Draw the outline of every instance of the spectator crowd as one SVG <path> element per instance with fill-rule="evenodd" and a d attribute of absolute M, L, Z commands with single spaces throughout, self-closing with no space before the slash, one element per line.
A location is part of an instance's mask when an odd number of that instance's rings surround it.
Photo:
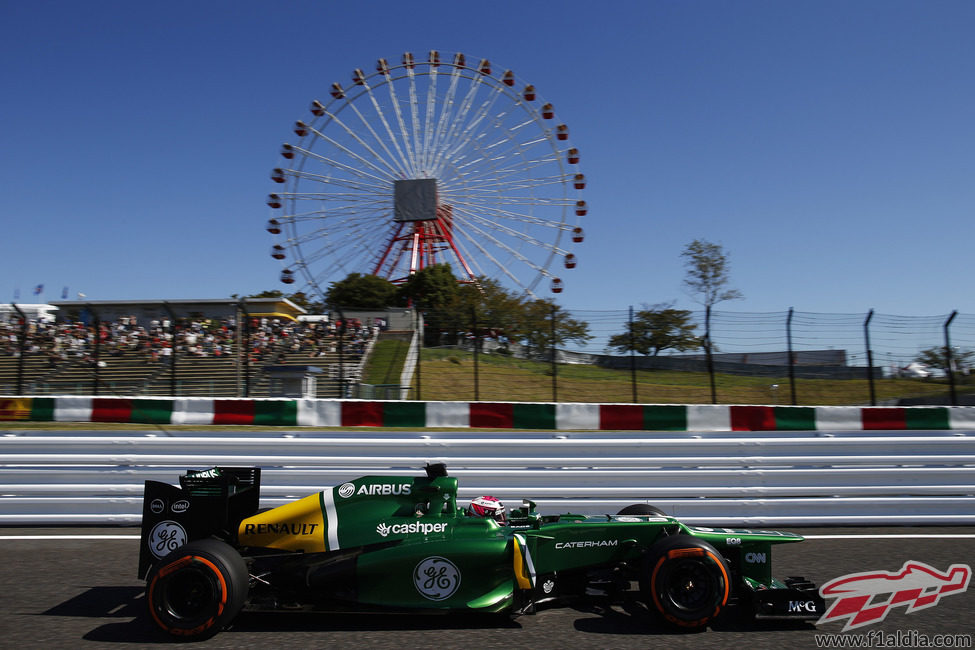
<path fill-rule="evenodd" d="M 246 332 L 246 350 L 249 361 L 256 363 L 282 362 L 290 353 L 312 358 L 338 352 L 340 339 L 344 342 L 341 352 L 352 358 L 361 357 L 369 340 L 377 335 L 382 321 L 366 325 L 357 319 L 303 323 L 286 319 L 250 317 L 240 328 L 234 318 L 218 319 L 157 317 L 142 325 L 135 316 L 123 316 L 112 322 L 59 322 L 40 320 L 29 320 L 24 355 L 46 357 L 52 370 L 67 362 L 104 365 L 104 357 L 143 359 L 146 364 L 168 364 L 174 354 L 180 357 L 222 357 L 235 355 L 237 339 Z M 22 325 L 18 318 L 0 322 L 0 355 L 15 356 L 20 354 Z"/>

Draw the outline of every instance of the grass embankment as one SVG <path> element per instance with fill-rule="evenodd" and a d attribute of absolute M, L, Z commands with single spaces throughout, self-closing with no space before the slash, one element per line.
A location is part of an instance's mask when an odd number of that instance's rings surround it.
<path fill-rule="evenodd" d="M 391 339 L 389 340 L 378 340 L 374 346 L 368 362 L 364 370 L 363 383 L 375 385 L 398 385 L 409 349 L 410 342 L 405 340 Z"/>
<path fill-rule="evenodd" d="M 493 355 L 478 355 L 476 380 L 473 354 L 464 351 L 423 349 L 419 380 L 421 400 L 457 400 L 553 402 L 552 364 Z M 608 369 L 589 365 L 557 365 L 555 395 L 560 402 L 711 403 L 710 379 L 706 373 L 646 370 L 636 372 L 636 400 L 633 396 L 633 380 L 629 371 Z M 719 375 L 715 379 L 718 402 L 725 404 L 791 404 L 791 392 L 787 375 L 778 378 Z M 869 383 L 866 378 L 850 380 L 822 379 L 796 379 L 797 405 L 861 405 L 870 403 Z M 944 394 L 948 387 L 941 381 L 903 379 L 878 379 L 873 382 L 877 401 L 881 403 L 901 397 Z M 417 376 L 414 376 L 412 399 L 416 399 Z"/>

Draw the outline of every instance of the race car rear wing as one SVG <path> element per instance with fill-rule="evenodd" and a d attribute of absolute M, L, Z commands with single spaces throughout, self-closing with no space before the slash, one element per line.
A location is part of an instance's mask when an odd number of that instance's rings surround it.
<path fill-rule="evenodd" d="M 180 487 L 157 481 L 145 481 L 138 575 L 145 578 L 151 565 L 186 542 L 213 536 L 232 542 L 236 539 L 238 525 L 241 520 L 256 513 L 259 505 L 261 469 L 257 467 L 215 467 L 202 471 L 188 471 L 179 478 Z"/>

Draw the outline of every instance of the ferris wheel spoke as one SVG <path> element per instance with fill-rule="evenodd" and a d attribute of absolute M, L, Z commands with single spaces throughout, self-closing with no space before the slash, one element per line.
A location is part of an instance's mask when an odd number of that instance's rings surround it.
<path fill-rule="evenodd" d="M 401 169 L 402 177 L 407 178 L 412 176 L 413 169 L 410 163 L 410 157 L 403 152 L 397 137 L 393 132 L 385 112 L 380 105 L 373 90 L 365 80 L 360 81 L 365 90 L 376 116 L 380 121 L 388 136 L 388 140 L 396 150 L 396 159 Z M 380 137 L 354 104 L 352 107 L 363 123 L 380 145 L 392 158 L 393 154 L 389 150 L 384 139 Z M 399 115 L 398 103 L 394 102 L 395 112 Z"/>
<path fill-rule="evenodd" d="M 534 218 L 528 214 L 497 210 L 480 203 L 473 203 L 457 202 L 451 205 L 464 209 L 465 214 L 474 215 L 487 221 L 498 221 L 503 220 L 523 223 L 526 227 L 539 228 L 543 227 L 554 231 L 559 231 L 563 232 L 571 230 L 571 226 L 558 221 L 541 218 Z"/>
<path fill-rule="evenodd" d="M 429 70 L 427 96 L 423 132 L 423 155 L 421 160 L 424 175 L 432 174 L 428 171 L 432 166 L 433 123 L 436 115 L 438 66 L 431 66 Z"/>
<path fill-rule="evenodd" d="M 455 67 L 451 73 L 448 88 L 441 104 L 441 109 L 439 118 L 435 129 L 433 146 L 431 151 L 431 155 L 434 161 L 437 159 L 437 152 L 440 150 L 441 144 L 446 138 L 447 128 L 451 118 L 451 112 L 454 105 L 457 89 L 461 76 L 461 69 Z"/>
<path fill-rule="evenodd" d="M 318 137 L 331 145 L 354 161 L 365 165 L 378 173 L 391 179 L 396 178 L 402 171 L 394 167 L 390 161 L 382 157 L 359 136 L 334 114 L 326 112 L 331 118 L 330 123 L 335 123 L 349 135 L 377 161 L 383 165 L 379 166 L 372 161 L 356 152 L 340 142 L 326 135 L 321 131 L 312 127 L 310 131 Z"/>
<path fill-rule="evenodd" d="M 291 146 L 292 150 L 304 158 L 303 163 L 308 164 L 312 162 L 319 163 L 332 169 L 346 173 L 352 176 L 366 180 L 371 180 L 378 183 L 385 184 L 389 182 L 390 177 L 384 170 L 381 175 L 373 174 L 369 173 L 361 167 L 361 160 L 353 159 L 360 165 L 351 165 L 313 151 L 296 146 Z"/>
<path fill-rule="evenodd" d="M 451 159 L 453 152 L 457 151 L 458 143 L 450 144 L 455 140 L 459 140 L 464 132 L 462 128 L 466 131 L 467 127 L 464 127 L 464 118 L 469 111 L 478 92 L 482 87 L 483 81 L 481 77 L 471 78 L 471 84 L 459 108 L 454 115 L 441 148 L 436 152 L 441 163 L 435 169 L 435 174 L 442 174 L 445 162 Z"/>
<path fill-rule="evenodd" d="M 480 208 L 478 214 L 486 218 L 492 216 L 498 219 L 503 219 L 517 222 L 532 226 L 544 227 L 563 232 L 571 231 L 574 227 L 570 224 L 560 221 L 535 217 L 529 214 L 486 208 Z"/>
<path fill-rule="evenodd" d="M 377 224 L 382 218 L 382 213 L 367 213 L 369 206 L 351 206 L 336 210 L 331 210 L 327 213 L 310 214 L 293 217 L 287 216 L 279 218 L 279 222 L 294 228 L 302 228 L 310 231 L 294 235 L 291 239 L 312 238 L 330 233 L 337 233 L 357 228 L 368 234 L 376 229 Z"/>
<path fill-rule="evenodd" d="M 508 193 L 512 193 L 524 190 L 535 190 L 551 188 L 558 188 L 559 193 L 563 194 L 562 190 L 566 180 L 564 174 L 558 173 L 553 174 L 551 169 L 539 170 L 539 174 L 533 177 L 526 176 L 519 170 L 508 170 L 487 169 L 483 170 L 469 170 L 458 176 L 464 188 L 473 193 L 480 192 L 486 194 L 501 191 Z"/>
<path fill-rule="evenodd" d="M 293 201 L 296 206 L 308 202 L 337 201 L 335 200 L 352 201 L 359 203 L 370 203 L 389 206 L 391 203 L 385 194 L 377 194 L 369 192 L 336 192 L 302 193 L 281 195 L 282 199 Z"/>
<path fill-rule="evenodd" d="M 504 225 L 499 222 L 482 218 L 476 215 L 468 214 L 468 217 L 471 223 L 476 223 L 499 234 L 505 235 L 512 239 L 516 239 L 528 244 L 532 245 L 540 249 L 549 251 L 560 255 L 564 255 L 568 252 L 558 247 L 557 243 L 552 243 L 541 240 L 523 231 L 512 228 Z"/>
<path fill-rule="evenodd" d="M 541 249 L 552 250 L 560 250 L 557 245 L 561 237 L 561 233 L 571 229 L 563 227 L 553 227 L 559 232 L 554 242 L 549 242 L 539 239 L 534 233 L 546 232 L 534 228 L 530 231 L 526 229 L 520 229 L 509 226 L 502 222 L 501 218 L 490 219 L 491 213 L 477 206 L 471 208 L 460 204 L 457 211 L 467 223 L 476 224 L 500 234 L 506 235 L 511 238 L 529 242 Z M 528 225 L 551 227 L 561 225 L 557 224 L 533 222 L 527 218 L 519 221 Z M 507 221 L 513 221 L 508 217 L 503 217 Z"/>
<path fill-rule="evenodd" d="M 300 219 L 290 220 L 290 224 L 295 226 L 299 224 L 303 225 L 307 223 L 312 230 L 295 235 L 289 240 L 299 244 L 330 234 L 347 234 L 370 235 L 375 230 L 373 221 L 358 217 L 351 219 L 340 217 L 308 217 Z"/>
<path fill-rule="evenodd" d="M 483 244 L 481 240 L 470 237 L 466 232 L 462 232 L 461 236 L 487 260 L 505 276 L 519 287 L 531 293 L 527 287 L 511 270 L 509 265 L 504 264 L 495 258 L 494 254 Z M 479 263 L 477 268 L 482 269 Z M 487 275 L 485 272 L 480 275 Z"/>
<path fill-rule="evenodd" d="M 359 257 L 371 254 L 369 241 L 364 239 L 352 245 L 348 245 L 337 240 L 323 241 L 319 238 L 311 241 L 320 243 L 316 246 L 303 247 L 303 260 L 306 265 L 312 265 L 320 261 L 335 261 L 355 257 Z"/>
<path fill-rule="evenodd" d="M 375 230 L 368 227 L 368 224 L 360 224 L 338 223 L 330 221 L 326 224 L 316 224 L 315 228 L 306 232 L 297 234 L 288 240 L 291 245 L 303 245 L 322 240 L 322 246 L 345 246 L 347 243 L 330 242 L 325 235 L 333 234 L 344 235 L 354 235 L 358 237 L 367 239 L 375 237 Z"/>
<path fill-rule="evenodd" d="M 513 140 L 500 140 L 485 146 L 478 142 L 472 142 L 471 152 L 478 154 L 478 157 L 467 157 L 456 158 L 451 161 L 458 172 L 466 174 L 473 174 L 490 172 L 494 177 L 501 178 L 514 174 L 524 175 L 536 167 L 560 163 L 557 154 L 546 154 L 532 158 L 529 157 L 529 148 Z M 504 144 L 508 144 L 506 148 L 499 148 Z"/>
<path fill-rule="evenodd" d="M 447 134 L 447 142 L 460 138 L 461 129 L 464 123 L 464 118 L 470 111 L 477 93 L 482 87 L 482 79 L 479 77 L 474 77 L 458 109 L 454 115 L 454 119 Z M 449 148 L 443 151 L 443 157 L 449 157 Z"/>
<path fill-rule="evenodd" d="M 475 205 L 483 204 L 485 209 L 500 217 L 519 219 L 532 216 L 505 209 L 509 207 L 565 209 L 578 203 L 569 198 L 550 196 L 545 196 L 540 194 L 528 195 L 499 195 L 488 192 L 460 190 L 456 191 L 448 190 L 442 194 L 442 203 L 451 204 L 464 202 Z M 554 221 L 558 223 L 564 223 L 564 217 L 556 221 L 551 217 L 538 219 L 540 221 Z"/>
<path fill-rule="evenodd" d="M 493 235 L 492 233 L 479 227 L 475 224 L 468 222 L 471 231 L 476 233 L 486 240 L 490 241 L 497 248 L 506 252 L 511 256 L 539 273 L 546 273 L 545 268 L 534 261 L 519 251 Z M 471 234 L 466 230 L 460 231 L 472 241 L 475 242 L 479 241 L 469 236 Z M 495 258 L 491 257 L 492 260 L 499 264 Z"/>
<path fill-rule="evenodd" d="M 389 150 L 384 140 L 373 128 L 356 104 L 346 97 L 346 104 L 373 139 L 385 153 L 385 157 L 378 152 L 347 123 L 336 114 L 326 110 L 325 115 L 329 116 L 329 122 L 337 124 L 356 144 L 367 152 L 382 165 L 381 167 L 374 164 L 365 157 L 355 152 L 350 148 L 333 139 L 327 140 L 334 146 L 354 160 L 363 162 L 378 170 L 382 169 L 384 174 L 391 178 L 398 178 L 404 175 L 406 169 L 403 165 L 402 156 L 398 157 Z M 374 99 L 371 92 L 367 90 L 362 93 Z"/>
<path fill-rule="evenodd" d="M 412 128 L 412 141 L 414 149 L 414 155 L 413 159 L 414 167 L 414 173 L 422 176 L 423 170 L 423 158 L 421 135 L 421 130 L 419 114 L 419 102 L 416 84 L 416 79 L 413 68 L 409 67 L 407 70 L 411 120 Z"/>
<path fill-rule="evenodd" d="M 485 208 L 500 216 L 516 218 L 521 214 L 505 209 L 511 207 L 534 208 L 564 208 L 572 205 L 573 201 L 557 197 L 549 197 L 537 195 L 511 196 L 493 197 L 487 193 L 461 193 L 456 196 L 456 202 L 466 201 L 470 203 L 488 203 Z M 445 193 L 445 197 L 451 197 L 450 193 Z"/>
<path fill-rule="evenodd" d="M 399 100 L 393 83 L 386 83 L 388 90 L 391 105 L 400 129 L 400 137 L 406 151 L 405 158 L 408 162 L 409 176 L 415 176 L 417 169 L 417 161 L 412 147 L 411 142 L 415 141 L 415 136 L 411 139 L 401 108 Z M 397 150 L 400 151 L 399 147 L 397 142 Z M 394 137 L 391 132 L 390 137 Z"/>
<path fill-rule="evenodd" d="M 494 125 L 491 120 L 485 121 L 496 102 L 503 95 L 503 90 L 498 86 L 482 104 L 459 136 L 459 140 L 452 149 L 446 151 L 443 157 L 445 162 L 451 160 L 466 148 L 470 147 L 479 139 L 488 135 L 489 131 Z"/>
<path fill-rule="evenodd" d="M 338 177 L 331 177 L 327 175 L 290 169 L 283 170 L 293 177 L 307 180 L 311 182 L 327 185 L 331 184 L 361 193 L 379 193 L 388 191 L 389 184 L 368 184 L 358 183 L 352 180 Z"/>
<path fill-rule="evenodd" d="M 525 172 L 536 168 L 559 163 L 559 158 L 553 155 L 546 155 L 542 157 L 531 158 L 527 156 L 528 152 L 516 149 L 513 154 L 518 157 L 521 163 L 517 166 L 511 163 L 506 161 L 506 152 L 491 152 L 492 168 L 497 172 L 504 172 L 500 177 L 517 173 L 525 174 Z M 505 161 L 505 166 L 500 167 L 496 165 L 497 161 Z"/>

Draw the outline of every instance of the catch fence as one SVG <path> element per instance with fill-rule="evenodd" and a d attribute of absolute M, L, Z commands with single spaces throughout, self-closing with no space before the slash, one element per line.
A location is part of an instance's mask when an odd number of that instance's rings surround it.
<path fill-rule="evenodd" d="M 504 339 L 499 329 L 486 326 L 486 317 L 473 315 L 483 326 L 450 333 L 454 346 L 411 350 L 411 372 L 380 368 L 378 382 L 361 378 L 370 360 L 359 351 L 363 342 L 339 329 L 313 341 L 297 324 L 282 325 L 281 331 L 261 332 L 261 359 L 253 358 L 255 335 L 245 331 L 227 332 L 224 354 L 219 357 L 183 348 L 179 332 L 171 362 L 145 361 L 144 352 L 111 346 L 113 328 L 103 325 L 110 338 L 102 341 L 91 328 L 83 328 L 86 357 L 54 359 L 27 323 L 0 323 L 0 395 L 51 395 L 271 397 L 271 386 L 263 367 L 268 363 L 322 366 L 316 397 L 331 398 L 485 401 L 636 403 L 647 404 L 861 405 L 974 404 L 975 382 L 968 376 L 975 352 L 975 315 L 902 316 L 875 313 L 835 314 L 788 311 L 762 313 L 693 311 L 688 314 L 699 347 L 681 351 L 667 349 L 652 357 L 609 347 L 610 338 L 626 334 L 633 323 L 633 309 L 604 311 L 558 310 L 536 328 L 550 337 L 518 337 L 537 341 L 531 348 Z M 592 339 L 559 341 L 559 324 L 564 318 L 585 323 Z M 913 363 L 927 352 L 936 359 L 926 368 Z M 406 319 L 418 327 L 422 320 L 412 315 Z"/>
<path fill-rule="evenodd" d="M 572 311 L 560 316 L 587 323 L 593 339 L 583 348 L 571 342 L 556 345 L 556 349 L 528 349 L 474 332 L 465 333 L 460 345 L 445 349 L 424 351 L 419 378 L 414 377 L 410 394 L 412 399 L 443 399 L 492 400 L 512 399 L 577 402 L 696 403 L 795 405 L 849 405 L 974 404 L 970 366 L 975 360 L 975 316 L 953 313 L 935 316 L 899 316 L 868 312 L 860 314 L 828 314 L 793 311 L 762 313 L 722 312 L 690 312 L 689 318 L 701 347 L 692 351 L 665 350 L 654 357 L 609 348 L 610 337 L 627 333 L 634 315 L 631 311 Z M 935 363 L 923 366 L 916 361 L 926 355 Z"/>

